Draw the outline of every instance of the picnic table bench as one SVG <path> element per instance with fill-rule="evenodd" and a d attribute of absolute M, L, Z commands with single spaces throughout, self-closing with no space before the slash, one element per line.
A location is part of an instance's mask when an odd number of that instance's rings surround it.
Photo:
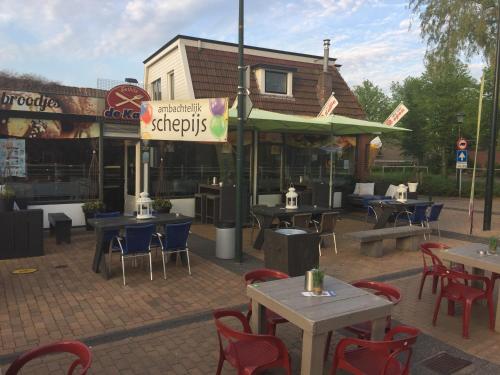
<path fill-rule="evenodd" d="M 361 246 L 361 252 L 365 255 L 375 257 L 379 257 L 383 256 L 383 239 L 396 239 L 396 248 L 399 249 L 418 250 L 421 241 L 421 237 L 425 234 L 430 233 L 430 229 L 419 226 L 399 226 L 401 227 L 385 228 L 347 233 L 344 235 L 348 238 L 359 241 Z"/>
<path fill-rule="evenodd" d="M 62 240 L 68 243 L 71 243 L 71 235 L 72 219 L 64 213 L 48 213 L 48 219 L 51 233 L 55 231 L 56 244 L 60 244 Z"/>

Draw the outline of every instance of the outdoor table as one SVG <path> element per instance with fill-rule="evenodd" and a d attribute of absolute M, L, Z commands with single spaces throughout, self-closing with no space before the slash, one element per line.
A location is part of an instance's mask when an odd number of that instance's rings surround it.
<path fill-rule="evenodd" d="M 254 243 L 254 249 L 261 249 L 264 242 L 264 235 L 265 229 L 268 229 L 272 227 L 272 223 L 275 218 L 282 220 L 291 220 L 292 217 L 297 214 L 307 214 L 318 215 L 327 212 L 332 211 L 332 209 L 325 207 L 320 207 L 308 205 L 301 205 L 295 209 L 287 209 L 284 207 L 280 207 L 254 206 L 252 209 L 253 214 L 259 218 L 260 224 L 260 230 Z"/>
<path fill-rule="evenodd" d="M 151 219 L 140 219 L 140 220 L 133 216 L 123 216 L 107 218 L 98 218 L 88 219 L 88 224 L 95 229 L 96 237 L 96 245 L 92 268 L 95 273 L 99 273 L 102 264 L 105 270 L 103 276 L 108 280 L 110 276 L 110 268 L 106 261 L 106 257 L 105 255 L 108 251 L 109 243 L 105 243 L 103 240 L 104 231 L 115 230 L 120 230 L 128 226 L 151 224 L 160 225 L 182 223 L 194 220 L 193 218 L 186 216 L 169 213 L 167 214 L 155 214 Z"/>
<path fill-rule="evenodd" d="M 372 340 L 382 340 L 387 322 L 386 317 L 390 315 L 393 304 L 388 300 L 329 276 L 324 277 L 324 289 L 334 291 L 336 296 L 317 296 L 306 297 L 301 294 L 304 290 L 304 275 L 287 279 L 283 279 L 248 285 L 246 294 L 252 299 L 252 316 L 251 321 L 253 332 L 262 334 L 266 333 L 265 308 L 269 309 L 286 319 L 291 323 L 302 329 L 303 333 L 301 374 L 306 375 L 323 374 L 323 356 L 328 332 L 367 321 L 372 321 Z"/>
<path fill-rule="evenodd" d="M 396 200 L 373 200 L 368 202 L 373 208 L 377 216 L 377 220 L 373 228 L 374 229 L 379 229 L 384 228 L 391 217 L 394 213 L 398 213 L 403 211 L 407 211 L 411 208 L 417 205 L 432 205 L 433 202 L 428 200 L 409 199 L 405 202 L 401 202 Z"/>
<path fill-rule="evenodd" d="M 496 254 L 488 254 L 489 245 L 485 244 L 477 243 L 472 243 L 467 245 L 436 251 L 435 254 L 442 259 L 440 260 L 463 264 L 473 268 L 493 272 L 500 273 L 500 255 Z M 495 329 L 496 332 L 500 332 L 500 288 L 498 288 L 498 294 L 496 310 Z M 479 253 L 480 249 L 486 253 L 482 255 Z"/>

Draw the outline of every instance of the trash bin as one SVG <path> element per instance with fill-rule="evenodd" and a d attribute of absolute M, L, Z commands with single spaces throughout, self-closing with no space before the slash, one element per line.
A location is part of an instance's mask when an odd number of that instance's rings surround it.
<path fill-rule="evenodd" d="M 265 238 L 263 246 L 265 267 L 278 270 L 286 273 L 290 276 L 300 276 L 304 275 L 306 271 L 319 266 L 319 252 L 318 247 L 320 238 L 317 232 L 305 229 L 293 228 L 283 228 L 281 229 L 266 229 L 265 234 Z"/>
<path fill-rule="evenodd" d="M 233 259 L 235 256 L 235 222 L 219 221 L 216 226 L 216 245 L 215 256 L 220 259 Z"/>

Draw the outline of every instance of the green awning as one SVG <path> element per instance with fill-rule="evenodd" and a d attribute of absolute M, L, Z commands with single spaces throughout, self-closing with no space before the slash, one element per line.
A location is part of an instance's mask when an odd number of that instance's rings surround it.
<path fill-rule="evenodd" d="M 381 123 L 355 119 L 338 115 L 334 115 L 319 118 L 285 114 L 254 108 L 251 112 L 250 116 L 246 124 L 246 129 L 253 129 L 265 132 L 299 133 L 314 134 L 350 135 L 365 134 L 376 134 L 400 131 L 411 131 L 403 128 L 389 127 Z M 236 108 L 229 109 L 229 126 L 235 128 L 238 122 Z"/>

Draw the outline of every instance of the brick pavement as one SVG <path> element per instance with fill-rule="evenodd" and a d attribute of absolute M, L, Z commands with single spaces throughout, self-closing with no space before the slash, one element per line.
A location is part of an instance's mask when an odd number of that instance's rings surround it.
<path fill-rule="evenodd" d="M 177 373 L 212 373 L 217 363 L 217 344 L 212 321 L 187 322 L 178 327 L 161 328 L 161 323 L 196 314 L 205 314 L 214 308 L 244 304 L 246 299 L 240 275 L 203 258 L 192 255 L 193 276 L 189 277 L 185 268 L 169 264 L 167 280 L 162 279 L 160 256 L 155 259 L 154 272 L 155 279 L 152 283 L 145 268 L 127 268 L 128 287 L 122 287 L 118 256 L 114 260 L 114 277 L 108 281 L 90 271 L 94 242 L 92 232 L 74 231 L 72 244 L 56 246 L 52 238 L 46 240 L 46 257 L 0 261 L 0 299 L 7 301 L 0 305 L 0 357 L 44 343 L 64 338 L 86 338 L 98 335 L 109 336 L 107 341 L 94 345 L 95 362 L 92 373 Z M 389 281 L 403 288 L 404 300 L 395 310 L 395 319 L 420 327 L 423 331 L 467 352 L 498 363 L 495 353 L 499 336 L 488 331 L 481 324 L 481 308 L 474 316 L 470 340 L 462 340 L 460 334 L 460 316 L 449 319 L 444 315 L 440 316 L 437 328 L 429 326 L 434 298 L 427 289 L 422 301 L 416 301 L 415 281 L 418 276 Z M 340 222 L 337 228 L 339 255 L 327 250 L 321 258 L 321 265 L 328 273 L 345 280 L 371 278 L 389 273 L 414 269 L 422 265 L 419 253 L 393 251 L 380 259 L 360 256 L 358 246 L 343 238 L 342 233 L 370 226 L 361 221 L 347 219 Z M 300 338 L 298 330 L 290 324 L 277 329 L 292 352 L 295 367 L 300 361 Z M 61 361 L 56 357 L 32 367 L 31 374 L 56 373 Z M 9 273 L 15 268 L 37 266 L 40 271 L 31 275 L 16 276 Z M 213 227 L 194 225 L 194 233 L 213 239 Z M 250 249 L 250 230 L 244 232 L 245 250 L 255 257 L 262 258 L 262 252 Z M 159 324 L 158 332 L 152 331 L 140 332 L 127 337 L 127 333 L 152 324 Z M 394 246 L 389 240 L 385 245 L 389 251 Z M 123 337 L 118 335 L 113 339 L 111 334 L 125 332 Z M 452 245 L 461 241 L 445 239 Z M 489 366 L 480 361 L 478 366 Z"/>

